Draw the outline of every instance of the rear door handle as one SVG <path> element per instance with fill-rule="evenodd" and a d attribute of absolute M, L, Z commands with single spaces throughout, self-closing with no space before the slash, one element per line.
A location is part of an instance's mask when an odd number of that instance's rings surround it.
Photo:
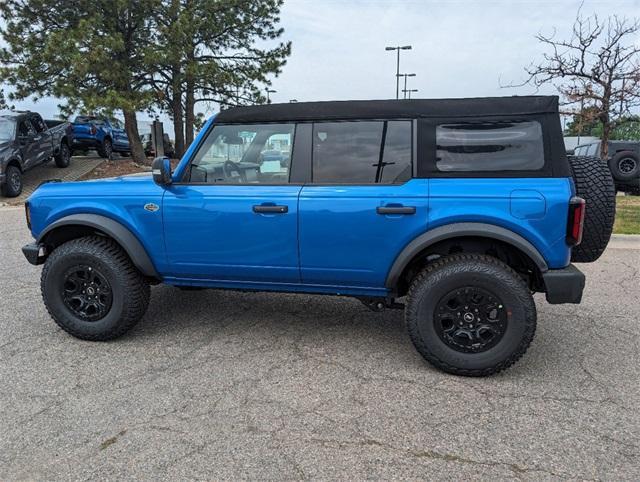
<path fill-rule="evenodd" d="M 253 205 L 253 212 L 258 213 L 283 214 L 288 212 L 288 206 L 284 205 Z"/>
<path fill-rule="evenodd" d="M 377 214 L 384 215 L 402 214 L 409 215 L 415 214 L 416 210 L 415 206 L 380 206 L 376 208 Z"/>

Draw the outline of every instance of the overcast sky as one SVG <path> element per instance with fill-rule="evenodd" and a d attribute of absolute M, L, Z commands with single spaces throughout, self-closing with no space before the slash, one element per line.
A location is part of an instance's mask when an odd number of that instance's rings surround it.
<path fill-rule="evenodd" d="M 283 38 L 293 42 L 292 54 L 281 75 L 273 80 L 272 102 L 344 99 L 379 99 L 395 97 L 396 52 L 385 52 L 385 46 L 412 45 L 413 50 L 401 52 L 401 72 L 416 73 L 416 77 L 409 80 L 409 87 L 419 89 L 418 96 L 428 98 L 513 95 L 534 93 L 533 87 L 501 88 L 501 84 L 516 83 L 524 79 L 523 67 L 540 57 L 542 46 L 533 38 L 538 32 L 551 33 L 555 27 L 559 37 L 568 37 L 574 19 L 581 2 L 570 0 L 541 1 L 347 0 L 285 0 L 281 18 L 285 32 Z M 640 0 L 586 1 L 582 7 L 584 14 L 598 13 L 602 17 L 612 14 L 629 17 L 640 17 Z M 17 107 L 38 110 L 49 118 L 57 113 L 56 100 L 48 99 L 38 103 L 20 102 Z M 555 93 L 550 86 L 539 93 Z M 140 115 L 140 120 L 145 120 L 146 115 Z"/>

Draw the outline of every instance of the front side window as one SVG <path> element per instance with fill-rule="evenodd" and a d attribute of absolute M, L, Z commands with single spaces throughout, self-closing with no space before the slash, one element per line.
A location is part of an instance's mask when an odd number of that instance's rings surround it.
<path fill-rule="evenodd" d="M 355 122 L 338 122 L 316 123 L 313 128 L 313 183 L 343 184 L 402 183 L 410 179 L 412 172 L 411 146 L 412 142 L 411 121 L 359 121 Z"/>
<path fill-rule="evenodd" d="M 213 184 L 280 184 L 288 182 L 291 162 L 291 151 L 294 135 L 295 124 L 257 124 L 255 125 L 222 125 L 214 126 L 193 159 L 187 173 L 187 182 Z"/>
<path fill-rule="evenodd" d="M 443 124 L 436 126 L 436 166 L 439 171 L 517 171 L 540 170 L 544 165 L 544 148 L 541 124 L 536 121 L 513 122 L 509 121 L 484 121 L 482 122 L 466 122 Z"/>

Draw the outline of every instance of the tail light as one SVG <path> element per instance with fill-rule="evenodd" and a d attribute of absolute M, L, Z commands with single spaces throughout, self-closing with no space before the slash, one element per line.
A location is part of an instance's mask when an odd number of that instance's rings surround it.
<path fill-rule="evenodd" d="M 90 127 L 90 133 L 91 135 L 95 135 L 97 132 L 97 130 L 96 126 L 92 124 Z"/>
<path fill-rule="evenodd" d="M 582 239 L 585 214 L 585 200 L 579 197 L 572 197 L 569 202 L 569 209 L 567 227 L 567 233 L 566 240 L 569 245 L 574 246 L 580 244 Z"/>

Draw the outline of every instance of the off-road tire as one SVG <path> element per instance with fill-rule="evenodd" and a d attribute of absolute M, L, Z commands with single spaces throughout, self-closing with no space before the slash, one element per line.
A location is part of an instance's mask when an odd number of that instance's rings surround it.
<path fill-rule="evenodd" d="M 97 148 L 97 152 L 100 157 L 107 159 L 111 159 L 113 154 L 113 145 L 111 140 L 109 139 L 104 139 L 101 145 Z"/>
<path fill-rule="evenodd" d="M 584 226 L 582 242 L 572 249 L 571 262 L 592 262 L 597 260 L 605 250 L 612 234 L 616 207 L 615 202 L 616 190 L 611 173 L 606 163 L 596 157 L 584 156 L 567 156 L 573 173 L 573 177 L 577 196 L 586 200 Z"/>
<path fill-rule="evenodd" d="M 150 286 L 146 279 L 133 265 L 126 253 L 112 240 L 98 236 L 89 236 L 68 241 L 55 249 L 45 262 L 41 277 L 41 291 L 46 308 L 53 319 L 63 330 L 80 339 L 94 341 L 105 341 L 119 337 L 133 327 L 142 317 L 146 311 L 150 297 Z M 87 265 L 99 270 L 107 281 L 112 291 L 112 302 L 109 310 L 104 317 L 95 321 L 85 321 L 70 310 L 63 300 L 64 276 L 67 271 L 78 265 Z"/>
<path fill-rule="evenodd" d="M 5 182 L 1 188 L 1 192 L 2 196 L 11 198 L 19 196 L 22 192 L 23 186 L 22 178 L 22 174 L 19 168 L 15 165 L 11 165 L 6 168 L 5 173 Z"/>
<path fill-rule="evenodd" d="M 479 377 L 495 374 L 511 366 L 524 355 L 534 337 L 536 326 L 536 307 L 528 287 L 522 278 L 506 264 L 490 256 L 475 254 L 457 254 L 442 258 L 430 264 L 414 277 L 408 292 L 405 313 L 405 318 L 411 340 L 419 353 L 431 364 L 441 370 L 455 375 Z M 477 287 L 496 293 L 504 303 L 507 319 L 506 329 L 503 336 L 496 345 L 481 353 L 466 353 L 458 351 L 447 345 L 438 335 L 435 326 L 435 307 L 448 291 L 469 287 Z"/>
<path fill-rule="evenodd" d="M 69 166 L 71 156 L 71 152 L 67 144 L 64 142 L 62 142 L 59 151 L 54 157 L 56 166 L 59 168 L 65 168 Z"/>
<path fill-rule="evenodd" d="M 640 179 L 640 161 L 637 154 L 631 151 L 621 151 L 612 156 L 609 161 L 609 165 L 613 178 L 621 183 L 625 183 L 631 181 Z M 621 161 L 626 161 L 627 170 L 621 169 Z"/>

